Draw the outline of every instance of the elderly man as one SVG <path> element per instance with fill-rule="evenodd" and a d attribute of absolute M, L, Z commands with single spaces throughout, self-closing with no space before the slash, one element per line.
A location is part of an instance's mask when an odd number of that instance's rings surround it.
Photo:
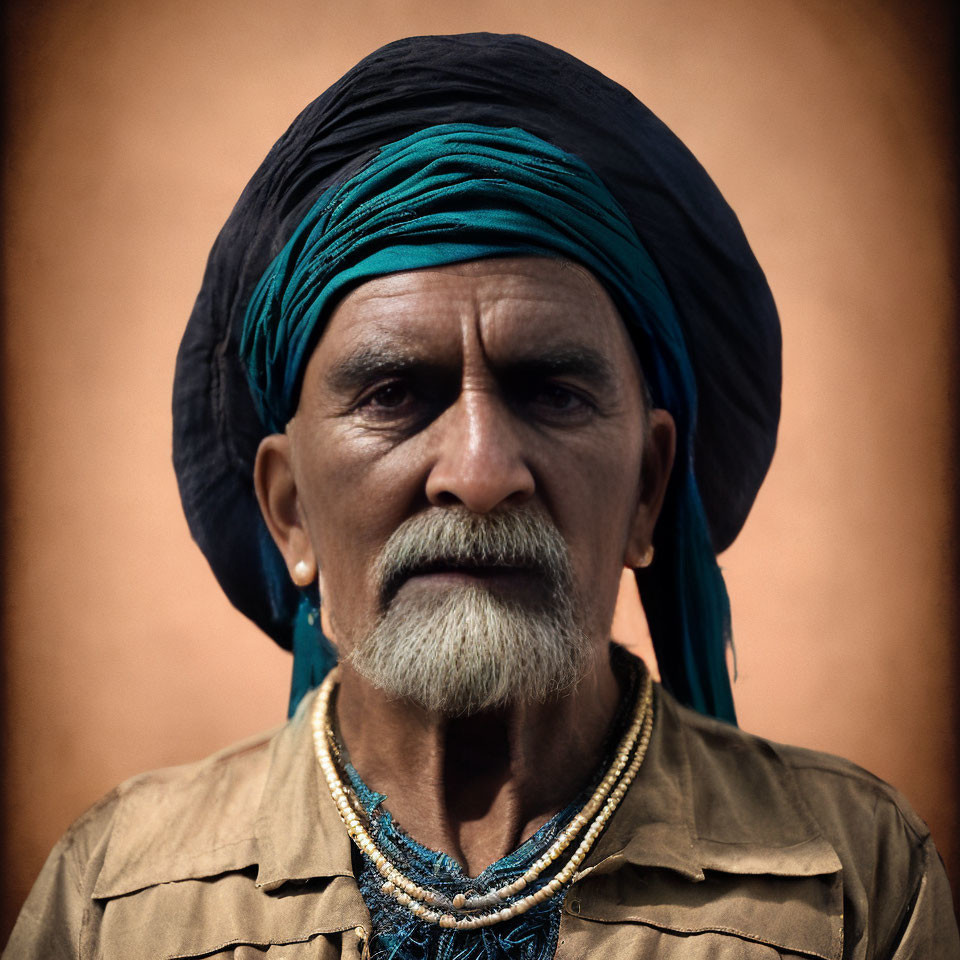
<path fill-rule="evenodd" d="M 282 729 L 189 767 L 149 774 L 125 784 L 78 821 L 51 856 L 14 932 L 6 957 L 383 957 L 410 958 L 749 957 L 888 958 L 960 956 L 947 882 L 926 828 L 893 790 L 843 760 L 765 742 L 737 731 L 724 657 L 730 614 L 715 555 L 737 535 L 772 455 L 779 404 L 779 330 L 770 294 L 733 215 L 689 152 L 631 95 L 572 58 L 525 38 L 473 36 L 406 40 L 376 52 L 301 114 L 255 175 L 218 240 L 180 354 L 175 392 L 175 459 L 190 526 L 233 602 L 295 653 L 290 722 Z M 654 685 L 642 662 L 609 642 L 614 606 L 623 567 L 635 568 L 665 686 Z M 333 645 L 321 631 L 321 600 Z"/>

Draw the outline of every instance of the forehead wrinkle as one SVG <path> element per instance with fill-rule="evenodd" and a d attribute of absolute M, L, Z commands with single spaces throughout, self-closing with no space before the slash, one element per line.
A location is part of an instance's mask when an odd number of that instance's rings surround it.
<path fill-rule="evenodd" d="M 480 338 L 487 354 L 493 362 L 508 365 L 535 361 L 539 364 L 558 367 L 580 368 L 586 373 L 593 371 L 612 377 L 620 366 L 618 357 L 625 353 L 627 366 L 631 363 L 630 355 L 635 352 L 619 313 L 601 290 L 580 287 L 577 294 L 588 294 L 587 298 L 572 300 L 557 296 L 551 291 L 517 291 L 507 296 L 494 298 L 481 313 Z M 526 307 L 520 315 L 514 309 L 519 303 Z"/>
<path fill-rule="evenodd" d="M 620 316 L 602 285 L 584 268 L 569 262 L 535 261 L 535 272 L 527 262 L 479 261 L 462 270 L 446 268 L 388 275 L 357 287 L 340 302 L 325 332 L 340 342 L 339 356 L 324 378 L 334 386 L 349 386 L 391 368 L 408 368 L 425 362 L 474 366 L 470 354 L 483 365 L 506 368 L 533 365 L 545 372 L 548 367 L 581 373 L 595 380 L 615 375 L 621 369 L 616 357 L 623 350 L 634 353 Z M 467 284 L 449 282 L 458 272 Z"/>
<path fill-rule="evenodd" d="M 364 284 L 362 295 L 346 299 L 332 317 L 328 329 L 343 326 L 342 336 L 349 341 L 397 343 L 411 350 L 423 343 L 425 335 L 440 328 L 453 317 L 462 315 L 467 304 L 474 313 L 475 297 L 472 293 L 451 298 L 449 289 L 414 287 L 390 290 L 379 293 L 366 290 Z M 380 283 L 379 279 L 369 283 Z"/>

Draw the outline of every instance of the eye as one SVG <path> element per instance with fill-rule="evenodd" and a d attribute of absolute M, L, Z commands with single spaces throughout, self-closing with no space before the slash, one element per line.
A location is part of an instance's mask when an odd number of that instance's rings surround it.
<path fill-rule="evenodd" d="M 429 419 L 434 406 L 429 391 L 425 391 L 422 384 L 412 383 L 406 378 L 397 378 L 372 385 L 352 406 L 352 412 L 371 428 L 396 428 L 411 429 Z"/>
<path fill-rule="evenodd" d="M 361 401 L 360 406 L 365 406 L 382 409 L 395 409 L 401 407 L 412 398 L 412 392 L 406 384 L 398 381 L 394 381 L 381 386 L 369 394 Z"/>
<path fill-rule="evenodd" d="M 597 408 L 589 395 L 579 389 L 551 379 L 546 379 L 529 383 L 522 392 L 524 404 L 529 414 L 537 419 L 560 426 L 565 425 L 573 426 L 586 422 Z"/>
<path fill-rule="evenodd" d="M 584 409 L 587 405 L 585 399 L 577 392 L 559 384 L 543 384 L 535 393 L 533 398 L 534 402 L 555 412 L 576 411 Z"/>

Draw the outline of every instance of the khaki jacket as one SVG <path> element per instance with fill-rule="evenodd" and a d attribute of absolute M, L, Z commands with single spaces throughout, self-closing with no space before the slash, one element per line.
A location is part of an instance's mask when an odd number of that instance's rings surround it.
<path fill-rule="evenodd" d="M 684 709 L 657 687 L 654 737 L 637 779 L 565 895 L 556 960 L 658 957 L 664 960 L 770 960 L 774 958 L 959 960 L 960 946 L 945 873 L 925 826 L 892 788 L 844 760 L 800 749 L 778 746 Z M 54 849 L 20 915 L 3 960 L 169 960 L 194 957 L 293 960 L 359 957 L 362 943 L 355 928 L 369 930 L 370 918 L 353 876 L 349 841 L 314 761 L 306 701 L 293 720 L 277 731 L 240 744 L 197 764 L 145 774 L 123 784 L 80 818 Z"/>

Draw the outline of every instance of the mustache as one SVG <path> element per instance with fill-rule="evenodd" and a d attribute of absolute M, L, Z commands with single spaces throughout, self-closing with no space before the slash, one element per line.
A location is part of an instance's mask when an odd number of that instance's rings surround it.
<path fill-rule="evenodd" d="M 555 592 L 568 590 L 572 577 L 566 544 L 553 522 L 542 512 L 530 507 L 518 507 L 486 514 L 473 513 L 465 508 L 448 507 L 434 510 L 411 517 L 399 526 L 388 539 L 376 563 L 375 574 L 381 607 L 384 611 L 404 582 L 412 576 L 446 569 L 485 570 L 494 568 L 519 570 L 539 576 Z"/>

